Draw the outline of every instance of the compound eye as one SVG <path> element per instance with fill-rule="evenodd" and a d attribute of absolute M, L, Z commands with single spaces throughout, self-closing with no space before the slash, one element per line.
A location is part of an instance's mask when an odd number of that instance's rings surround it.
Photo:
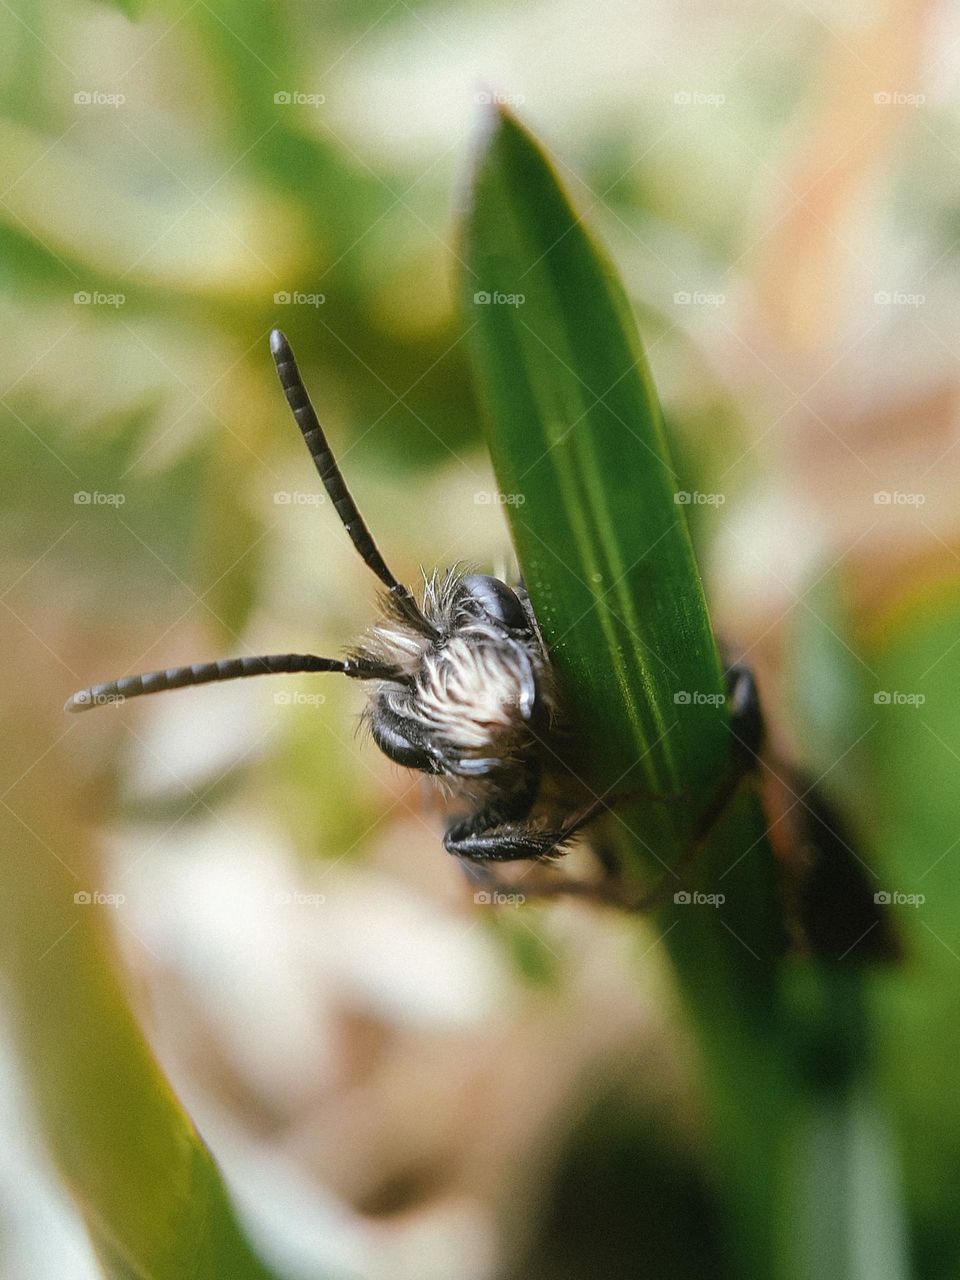
<path fill-rule="evenodd" d="M 433 760 L 426 751 L 408 738 L 401 728 L 397 716 L 388 716 L 374 712 L 371 725 L 373 738 L 380 750 L 393 762 L 407 768 L 433 773 L 437 771 Z"/>
<path fill-rule="evenodd" d="M 529 620 L 516 593 L 500 579 L 489 575 L 471 574 L 463 576 L 459 588 L 463 594 L 462 605 L 472 612 L 512 629 L 529 630 Z"/>

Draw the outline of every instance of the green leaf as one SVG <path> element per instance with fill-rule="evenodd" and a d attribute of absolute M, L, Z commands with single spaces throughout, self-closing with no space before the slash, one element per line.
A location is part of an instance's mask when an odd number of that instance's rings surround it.
<path fill-rule="evenodd" d="M 722 714 L 722 673 L 664 434 L 660 409 L 629 305 L 609 264 L 572 210 L 550 165 L 536 143 L 508 113 L 494 113 L 475 175 L 466 227 L 466 312 L 493 460 L 526 583 L 557 672 L 563 704 L 575 725 L 583 776 L 597 790 L 687 792 L 695 803 L 670 816 L 660 807 L 646 813 L 646 828 L 666 842 L 692 815 L 722 766 L 727 751 Z"/>
<path fill-rule="evenodd" d="M 42 1131 L 59 1173 L 83 1216 L 104 1274 L 114 1280 L 271 1280 L 273 1274 L 258 1258 L 239 1224 L 215 1162 L 147 1046 L 128 1002 L 110 934 L 124 908 L 82 899 L 105 887 L 92 850 L 76 820 L 77 796 L 63 796 L 71 771 L 54 736 L 54 722 L 20 708 L 20 716 L 0 724 L 8 741 L 15 729 L 19 750 L 0 811 L 0 961 L 4 967 L 6 1004 Z"/>
<path fill-rule="evenodd" d="M 955 1185 L 960 1173 L 960 1102 L 956 1086 L 956 1066 L 960 1049 L 960 862 L 957 839 L 960 828 L 960 721 L 957 714 L 957 691 L 960 680 L 960 588 L 953 574 L 933 585 L 920 574 L 904 596 L 880 615 L 862 650 L 872 669 L 861 690 L 869 725 L 869 766 L 863 777 L 863 794 L 872 800 L 879 888 L 893 895 L 892 910 L 908 962 L 881 985 L 876 1003 L 879 1049 L 884 1084 L 895 1118 L 909 1187 L 920 1228 L 918 1246 L 924 1274 L 955 1274 L 960 1266 L 960 1240 L 955 1229 Z"/>
<path fill-rule="evenodd" d="M 519 562 L 556 671 L 562 705 L 571 725 L 576 768 L 593 792 L 618 800 L 611 827 L 629 867 L 660 875 L 688 849 L 697 818 L 716 796 L 730 760 L 720 663 L 664 437 L 660 409 L 631 312 L 615 274 L 573 211 L 543 151 L 508 113 L 493 116 L 476 168 L 465 232 L 467 319 L 497 479 L 505 496 Z M 744 794 L 733 804 L 693 864 L 697 887 L 726 895 L 723 911 L 667 903 L 658 918 L 699 1031 L 714 1109 L 717 1156 L 735 1216 L 744 1274 L 763 1275 L 773 1244 L 773 1190 L 779 1158 L 780 1126 L 767 1118 L 782 1110 L 784 1065 L 777 1012 L 777 974 L 784 938 L 757 798 Z M 652 802 L 649 792 L 682 793 L 688 802 Z"/>

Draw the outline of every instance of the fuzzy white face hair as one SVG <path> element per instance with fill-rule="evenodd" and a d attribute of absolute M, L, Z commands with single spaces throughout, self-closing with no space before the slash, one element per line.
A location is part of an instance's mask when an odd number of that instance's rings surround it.
<path fill-rule="evenodd" d="M 528 722 L 532 708 L 529 700 L 530 658 L 516 646 L 508 647 L 478 627 L 453 637 L 443 648 L 425 655 L 417 674 L 415 703 L 418 720 L 445 745 L 465 753 L 506 755 L 529 733 Z"/>
<path fill-rule="evenodd" d="M 462 591 L 463 572 L 457 569 L 432 575 L 426 580 L 422 607 L 426 618 L 437 628 L 438 641 L 410 625 L 389 598 L 383 601 L 386 617 L 371 629 L 356 654 L 398 671 L 401 679 L 381 681 L 365 712 L 369 723 L 375 723 L 379 705 L 410 725 L 407 735 L 414 744 L 426 744 L 436 760 L 499 762 L 506 768 L 523 761 L 542 728 L 553 723 L 554 707 L 551 671 L 531 612 L 520 625 L 482 616 L 475 597 Z M 449 787 L 457 768 L 435 770 L 435 781 Z M 469 787 L 475 789 L 490 772 L 487 767 L 470 779 Z M 461 774 L 454 789 L 462 791 L 467 779 Z"/>

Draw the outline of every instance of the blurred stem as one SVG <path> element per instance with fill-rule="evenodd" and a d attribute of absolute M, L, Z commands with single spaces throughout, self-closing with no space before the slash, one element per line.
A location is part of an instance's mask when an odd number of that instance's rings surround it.
<path fill-rule="evenodd" d="M 879 1108 L 873 1085 L 873 1041 L 862 966 L 807 962 L 791 976 L 792 1056 L 797 1074 L 789 1153 L 785 1174 L 785 1211 L 780 1227 L 779 1252 L 784 1280 L 801 1280 L 814 1274 L 823 1280 L 903 1280 L 910 1275 L 907 1238 L 896 1155 L 887 1120 Z"/>

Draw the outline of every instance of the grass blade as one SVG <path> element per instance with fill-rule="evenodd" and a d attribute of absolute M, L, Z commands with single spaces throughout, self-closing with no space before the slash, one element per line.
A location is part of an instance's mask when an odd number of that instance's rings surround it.
<path fill-rule="evenodd" d="M 597 795 L 620 798 L 611 825 L 628 870 L 662 875 L 690 845 L 691 832 L 717 793 L 730 761 L 722 672 L 662 426 L 661 412 L 632 314 L 613 270 L 576 215 L 542 149 L 508 112 L 491 117 L 475 171 L 465 229 L 467 320 L 495 470 L 507 506 L 518 559 L 557 672 L 563 706 L 572 723 L 582 775 Z M 787 1065 L 781 1038 L 778 982 L 784 935 L 770 854 L 756 795 L 742 793 L 694 860 L 694 885 L 727 897 L 722 911 L 668 902 L 657 918 L 701 1038 L 722 1183 L 732 1208 L 731 1228 L 744 1276 L 771 1276 Z M 639 788 L 685 796 L 685 804 L 652 802 Z"/>
<path fill-rule="evenodd" d="M 662 425 L 660 409 L 633 318 L 612 268 L 571 209 L 553 170 L 536 143 L 508 112 L 494 112 L 474 180 L 466 230 L 468 268 L 467 312 L 480 391 L 491 427 L 489 440 L 499 484 L 505 496 L 521 568 L 561 681 L 563 702 L 576 723 L 584 771 L 592 786 L 703 794 L 725 759 L 721 670 Z M 662 812 L 646 815 L 663 841 L 672 838 Z"/>
<path fill-rule="evenodd" d="M 100 883 L 91 847 L 76 823 L 77 799 L 64 805 L 64 780 L 71 777 L 69 765 L 49 747 L 52 729 L 46 737 L 24 713 L 15 730 L 22 758 L 38 762 L 14 783 L 0 812 L 0 951 L 12 1028 L 45 1140 L 61 1177 L 82 1214 L 104 1274 L 112 1280 L 273 1280 L 273 1274 L 256 1255 L 235 1215 L 217 1165 L 151 1053 L 127 1000 L 107 922 L 109 913 L 124 909 L 82 900 Z M 5 721 L 8 742 L 13 736 L 12 721 Z"/>

